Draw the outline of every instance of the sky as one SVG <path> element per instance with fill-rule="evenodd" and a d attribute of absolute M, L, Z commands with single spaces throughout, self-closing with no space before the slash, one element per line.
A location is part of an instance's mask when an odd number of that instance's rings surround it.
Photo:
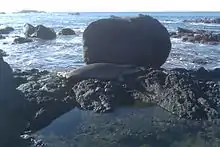
<path fill-rule="evenodd" d="M 0 12 L 12 12 L 19 11 L 25 9 L 38 10 L 50 12 L 130 12 L 128 11 L 135 12 L 149 12 L 160 11 L 158 12 L 165 11 L 220 11 L 220 0 L 4 0 L 4 2 L 1 2 L 0 8 Z"/>

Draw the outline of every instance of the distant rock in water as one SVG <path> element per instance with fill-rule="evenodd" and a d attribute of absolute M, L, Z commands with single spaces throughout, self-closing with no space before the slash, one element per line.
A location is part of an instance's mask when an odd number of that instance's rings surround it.
<path fill-rule="evenodd" d="M 125 64 L 129 64 L 148 67 L 159 67 L 164 64 L 166 60 L 169 55 L 171 48 L 171 44 L 169 34 L 167 30 L 158 20 L 151 17 L 151 16 L 142 15 L 138 17 L 119 18 L 115 17 L 107 19 L 102 19 L 92 22 L 85 30 L 83 34 L 84 46 L 84 59 L 87 64 L 96 63 L 101 63 L 105 62 L 108 63 Z"/>
<path fill-rule="evenodd" d="M 30 10 L 23 10 L 16 12 L 17 13 L 46 13 L 44 11 Z"/>
<path fill-rule="evenodd" d="M 13 42 L 15 44 L 21 44 L 30 42 L 34 41 L 32 39 L 21 37 L 16 37 Z"/>
<path fill-rule="evenodd" d="M 202 19 L 188 20 L 184 20 L 184 22 L 189 22 L 202 23 L 213 23 L 220 24 L 220 18 L 212 18 L 214 19 L 208 18 L 200 18 Z"/>
<path fill-rule="evenodd" d="M 4 12 L 0 12 L 0 14 L 7 14 Z"/>
<path fill-rule="evenodd" d="M 32 37 L 39 38 L 45 40 L 51 40 L 56 38 L 56 34 L 54 30 L 51 28 L 46 27 L 42 25 L 39 25 L 35 27 L 30 24 L 26 23 L 28 24 L 25 24 L 23 29 L 25 36 L 25 37 L 29 37 L 34 38 Z"/>
<path fill-rule="evenodd" d="M 13 31 L 14 31 L 14 28 L 10 27 L 6 26 L 8 27 L 2 28 L 0 28 L 0 34 L 8 34 Z"/>
<path fill-rule="evenodd" d="M 174 38 L 181 38 L 183 42 L 184 41 L 195 43 L 199 43 L 206 44 L 216 45 L 220 43 L 220 35 L 219 33 L 211 32 L 204 30 L 191 30 L 183 28 L 178 27 L 178 28 L 177 32 L 170 32 L 170 36 Z"/>
<path fill-rule="evenodd" d="M 69 28 L 65 28 L 61 30 L 58 34 L 59 35 L 75 35 L 76 34 L 75 31 Z"/>
<path fill-rule="evenodd" d="M 71 12 L 67 14 L 72 15 L 80 15 L 80 13 L 79 12 L 71 13 Z"/>

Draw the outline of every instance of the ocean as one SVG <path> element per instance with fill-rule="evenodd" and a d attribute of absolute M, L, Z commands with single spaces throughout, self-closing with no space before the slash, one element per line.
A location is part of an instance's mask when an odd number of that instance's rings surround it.
<path fill-rule="evenodd" d="M 16 13 L 0 14 L 0 27 L 7 26 L 15 27 L 15 31 L 9 34 L 6 39 L 0 40 L 0 48 L 10 55 L 4 59 L 15 69 L 19 68 L 23 70 L 35 68 L 43 70 L 61 70 L 69 68 L 73 68 L 84 65 L 83 60 L 82 34 L 86 27 L 92 22 L 98 19 L 110 17 L 110 15 L 121 16 L 136 16 L 139 14 L 147 14 L 157 19 L 170 31 L 176 31 L 177 27 L 181 27 L 191 29 L 202 29 L 220 32 L 220 24 L 188 23 L 182 21 L 184 20 L 202 18 L 215 18 L 220 16 L 220 12 L 153 12 L 149 13 L 145 12 L 133 12 L 115 13 L 111 12 L 99 13 L 80 13 L 80 15 L 71 15 L 68 13 L 61 12 L 53 13 Z M 172 39 L 172 49 L 169 57 L 163 67 L 168 69 L 173 68 L 177 68 L 196 69 L 200 67 L 204 67 L 208 69 L 219 68 L 220 66 L 220 60 L 219 56 L 220 52 L 220 45 L 205 45 L 203 44 L 183 42 L 179 39 Z M 23 27 L 26 22 L 36 26 L 40 24 L 53 28 L 57 32 L 63 28 L 71 28 L 76 31 L 77 35 L 73 36 L 58 36 L 57 39 L 49 41 L 38 40 L 30 43 L 12 45 L 13 36 L 24 36 L 23 31 Z"/>

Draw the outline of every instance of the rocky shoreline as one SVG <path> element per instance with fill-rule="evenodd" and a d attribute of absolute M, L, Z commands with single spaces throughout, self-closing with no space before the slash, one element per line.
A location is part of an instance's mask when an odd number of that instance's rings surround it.
<path fill-rule="evenodd" d="M 0 146 L 14 147 L 15 145 L 24 147 L 27 142 L 19 137 L 27 133 L 34 133 L 48 126 L 56 119 L 62 116 L 75 108 L 85 111 L 91 111 L 95 113 L 113 113 L 120 108 L 126 106 L 134 106 L 137 102 L 149 106 L 161 108 L 171 115 L 177 120 L 183 120 L 196 122 L 205 121 L 213 123 L 220 118 L 220 69 L 207 70 L 203 67 L 193 70 L 189 70 L 178 68 L 168 70 L 160 67 L 166 60 L 170 52 L 171 48 L 170 36 L 166 28 L 155 19 L 149 16 L 138 16 L 140 17 L 125 19 L 117 18 L 103 19 L 90 24 L 87 28 L 83 35 L 84 43 L 84 58 L 87 65 L 76 70 L 61 72 L 42 71 L 37 69 L 27 70 L 26 71 L 18 70 L 13 71 L 9 64 L 4 61 L 3 57 L 7 55 L 5 52 L 0 52 L 0 91 L 1 95 L 0 102 L 0 115 L 2 119 L 0 127 L 1 133 L 1 137 Z M 35 37 L 47 40 L 56 38 L 56 33 L 51 29 L 40 25 L 35 27 L 27 23 L 25 30 L 26 39 Z M 180 28 L 176 37 L 181 37 L 185 35 L 191 36 L 197 34 L 193 31 Z M 69 35 L 74 34 L 69 28 L 60 32 Z M 115 40 L 118 34 L 111 34 L 116 30 L 120 30 L 121 37 Z M 1 30 L 4 34 L 14 30 L 8 29 Z M 105 24 L 111 24 L 111 29 Z M 34 146 L 44 146 L 42 143 Z M 104 64 L 104 68 L 100 64 Z M 100 36 L 102 37 L 100 42 Z"/>
<path fill-rule="evenodd" d="M 21 96 L 19 102 L 9 101 L 10 105 L 17 105 L 17 107 L 23 108 L 23 112 L 17 112 L 16 108 L 4 109 L 6 113 L 6 120 L 11 121 L 12 118 L 8 118 L 10 112 L 16 112 L 16 125 L 20 118 L 22 126 L 17 126 L 21 131 L 17 132 L 16 129 L 12 129 L 9 134 L 15 134 L 27 132 L 35 132 L 49 125 L 56 118 L 76 107 L 82 110 L 92 111 L 100 113 L 114 111 L 117 107 L 134 105 L 135 100 L 151 105 L 152 104 L 161 107 L 179 118 L 194 120 L 206 120 L 213 121 L 220 118 L 220 98 L 220 69 L 216 69 L 208 71 L 203 68 L 194 71 L 190 71 L 183 69 L 174 69 L 170 70 L 160 69 L 156 69 L 146 70 L 142 75 L 129 77 L 124 82 L 116 81 L 105 81 L 94 79 L 83 80 L 76 84 L 67 86 L 65 78 L 58 76 L 57 74 L 46 71 L 33 70 L 27 71 L 15 71 L 13 75 L 16 87 L 16 97 Z M 6 102 L 2 105 L 6 106 Z M 13 126 L 15 125 L 11 122 Z"/>
<path fill-rule="evenodd" d="M 211 32 L 206 30 L 192 30 L 179 27 L 178 26 L 177 32 L 170 32 L 170 36 L 173 38 L 179 38 L 183 40 L 181 41 L 195 43 L 207 44 L 214 45 L 218 45 L 220 42 L 220 34 L 215 32 Z"/>

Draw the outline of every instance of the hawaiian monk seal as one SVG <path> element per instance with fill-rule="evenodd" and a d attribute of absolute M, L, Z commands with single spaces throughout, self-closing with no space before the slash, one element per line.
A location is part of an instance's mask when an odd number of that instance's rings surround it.
<path fill-rule="evenodd" d="M 68 81 L 69 84 L 69 82 L 74 83 L 76 83 L 82 80 L 93 78 L 103 80 L 123 80 L 123 76 L 126 75 L 130 75 L 138 72 L 143 71 L 142 67 L 138 67 L 134 65 L 125 65 L 109 63 L 94 63 L 92 64 L 86 65 L 78 68 L 69 72 L 65 75 L 65 77 Z"/>

